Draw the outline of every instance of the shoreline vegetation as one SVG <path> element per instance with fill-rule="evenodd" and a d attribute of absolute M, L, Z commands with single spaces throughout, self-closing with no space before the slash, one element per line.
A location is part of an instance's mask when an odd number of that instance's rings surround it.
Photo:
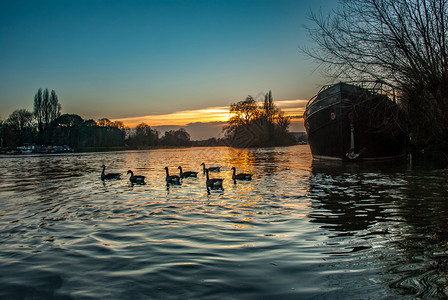
<path fill-rule="evenodd" d="M 131 147 L 127 146 L 105 147 L 85 147 L 81 148 L 73 149 L 66 151 L 40 152 L 33 151 L 31 152 L 28 151 L 20 152 L 20 149 L 14 149 L 17 151 L 11 151 L 12 149 L 3 149 L 3 151 L 0 151 L 0 155 L 20 155 L 43 154 L 48 154 L 77 153 L 84 153 L 107 152 L 134 151 L 158 150 L 181 149 L 197 148 L 212 147 L 233 147 L 223 143 L 219 144 L 207 144 L 201 143 L 205 141 L 193 141 L 191 146 L 149 146 Z M 303 145 L 308 145 L 303 143 L 297 143 L 288 146 Z M 266 146 L 269 147 L 282 147 L 280 146 Z M 255 147 L 251 149 L 255 149 Z"/>
<path fill-rule="evenodd" d="M 34 98 L 34 112 L 32 113 L 24 109 L 15 110 L 5 121 L 0 120 L 0 153 L 11 154 L 85 152 L 116 151 L 194 147 L 227 146 L 241 148 L 246 148 L 293 145 L 306 142 L 306 135 L 294 135 L 288 131 L 290 120 L 274 103 L 271 92 L 267 93 L 263 102 L 259 103 L 251 96 L 230 106 L 230 115 L 227 126 L 223 127 L 224 138 L 210 138 L 206 140 L 192 141 L 188 132 L 183 128 L 167 131 L 163 134 L 144 123 L 139 124 L 134 128 L 128 128 L 121 122 L 113 122 L 105 117 L 96 121 L 91 119 L 85 120 L 80 116 L 75 114 L 61 114 L 61 106 L 54 90 L 50 91 L 39 89 Z"/>

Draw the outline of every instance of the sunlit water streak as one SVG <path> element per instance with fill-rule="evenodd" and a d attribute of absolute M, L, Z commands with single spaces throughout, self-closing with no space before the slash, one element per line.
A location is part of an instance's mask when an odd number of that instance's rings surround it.
<path fill-rule="evenodd" d="M 131 299 L 202 298 L 213 299 L 306 298 L 437 297 L 443 295 L 443 276 L 432 267 L 443 247 L 434 239 L 433 228 L 445 224 L 448 213 L 448 173 L 446 169 L 411 167 L 405 164 L 373 164 L 367 165 L 313 162 L 307 146 L 242 150 L 228 148 L 201 148 L 37 156 L 5 156 L 0 158 L 0 298 L 100 298 Z M 223 166 L 223 171 L 210 176 L 224 178 L 224 190 L 207 192 L 204 174 L 199 172 L 198 178 L 185 179 L 181 186 L 166 186 L 164 169 L 167 165 L 173 175 L 180 164 L 184 171 L 201 171 L 200 162 Z M 254 173 L 253 181 L 232 183 L 230 169 L 234 165 L 238 172 Z M 107 166 L 106 172 L 120 172 L 122 180 L 102 182 L 100 176 L 102 163 Z M 128 169 L 146 177 L 146 185 L 131 185 L 125 174 Z"/>

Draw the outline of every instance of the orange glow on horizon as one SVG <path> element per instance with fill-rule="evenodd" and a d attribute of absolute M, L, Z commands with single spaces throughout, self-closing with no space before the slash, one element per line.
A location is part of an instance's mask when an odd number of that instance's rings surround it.
<path fill-rule="evenodd" d="M 229 111 L 227 107 L 213 107 L 203 109 L 182 111 L 161 115 L 151 115 L 127 118 L 116 119 L 112 121 L 121 121 L 127 126 L 132 128 L 143 122 L 151 126 L 158 126 L 171 125 L 184 126 L 190 123 L 201 122 L 205 123 L 210 122 L 226 122 L 229 116 Z"/>
<path fill-rule="evenodd" d="M 124 122 L 125 126 L 133 128 L 143 122 L 150 126 L 162 126 L 166 125 L 181 126 L 185 126 L 191 123 L 195 123 L 199 122 L 203 123 L 216 122 L 227 122 L 229 115 L 229 106 L 225 106 L 221 107 L 213 107 L 201 109 L 180 111 L 168 114 L 158 115 L 150 115 L 116 119 L 111 121 L 119 121 Z M 282 101 L 275 101 L 275 104 L 284 112 L 286 116 L 291 116 L 293 122 L 302 117 L 307 100 L 284 100 Z"/>

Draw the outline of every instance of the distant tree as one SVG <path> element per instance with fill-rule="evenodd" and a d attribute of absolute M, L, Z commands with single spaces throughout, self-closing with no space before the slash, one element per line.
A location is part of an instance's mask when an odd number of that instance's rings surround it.
<path fill-rule="evenodd" d="M 48 109 L 47 107 L 48 123 L 49 123 L 56 119 L 57 118 L 61 115 L 61 105 L 59 104 L 59 100 L 54 90 L 52 90 L 50 95 Z"/>
<path fill-rule="evenodd" d="M 25 128 L 34 126 L 33 125 L 33 114 L 27 110 L 25 109 L 18 109 L 11 113 L 7 120 L 6 121 L 10 126 L 19 131 L 23 131 Z"/>
<path fill-rule="evenodd" d="M 273 122 L 276 115 L 278 115 L 278 110 L 274 103 L 271 90 L 266 95 L 265 93 L 265 98 L 263 106 L 264 111 L 263 114 L 267 120 L 267 121 L 272 123 Z"/>
<path fill-rule="evenodd" d="M 181 128 L 174 132 L 174 136 L 176 137 L 177 143 L 181 146 L 189 146 L 191 142 L 190 140 L 191 138 L 190 134 L 183 128 Z"/>
<path fill-rule="evenodd" d="M 54 123 L 58 125 L 58 126 L 69 127 L 78 127 L 82 125 L 83 121 L 82 117 L 78 115 L 74 114 L 64 114 L 54 120 Z"/>
<path fill-rule="evenodd" d="M 87 119 L 89 120 L 84 120 L 81 126 L 81 132 L 79 142 L 79 146 L 84 147 L 97 147 L 99 146 L 99 142 L 98 138 L 95 133 L 97 126 L 98 128 L 96 121 L 92 119 Z"/>
<path fill-rule="evenodd" d="M 141 123 L 136 126 L 134 133 L 128 138 L 128 143 L 133 146 L 152 146 L 157 145 L 159 137 L 159 133 L 155 130 L 153 130 L 150 126 L 145 123 Z"/>
<path fill-rule="evenodd" d="M 318 62 L 326 74 L 337 80 L 370 80 L 388 83 L 397 90 L 398 98 L 405 109 L 413 126 L 412 130 L 413 140 L 423 143 L 448 144 L 448 4 L 447 0 L 341 0 L 341 8 L 328 16 L 310 15 L 317 27 L 309 29 L 310 34 L 316 45 L 313 49 L 305 49 L 306 53 Z"/>
<path fill-rule="evenodd" d="M 99 126 L 102 127 L 116 127 L 114 128 L 124 129 L 125 127 L 123 122 L 121 121 L 111 121 L 110 119 L 106 118 L 101 118 L 95 123 Z"/>
<path fill-rule="evenodd" d="M 83 126 L 90 127 L 99 125 L 97 123 L 97 122 L 92 119 L 87 119 L 89 120 L 85 120 L 82 125 Z"/>
<path fill-rule="evenodd" d="M 3 147 L 5 144 L 5 139 L 4 141 L 5 135 L 5 125 L 2 119 L 0 117 L 0 147 Z"/>
<path fill-rule="evenodd" d="M 123 122 L 121 121 L 114 121 L 111 123 L 111 127 L 119 128 L 120 129 L 124 129 L 125 127 Z"/>
<path fill-rule="evenodd" d="M 191 146 L 190 135 L 184 128 L 180 128 L 180 129 L 175 131 L 175 130 L 166 131 L 164 135 L 161 139 L 161 143 L 166 146 Z"/>
<path fill-rule="evenodd" d="M 38 130 L 39 134 L 39 138 L 40 142 L 41 142 L 49 138 L 43 136 L 43 132 L 44 128 L 58 117 L 60 116 L 61 105 L 60 104 L 57 96 L 54 90 L 51 91 L 51 95 L 47 88 L 43 92 L 40 87 L 34 98 L 34 113 L 37 123 Z"/>
<path fill-rule="evenodd" d="M 240 147 L 258 147 L 282 145 L 289 145 L 293 143 L 293 139 L 288 132 L 288 128 L 290 123 L 290 118 L 285 116 L 283 112 L 275 106 L 271 91 L 265 95 L 264 103 L 260 106 L 251 95 L 244 100 L 230 106 L 230 116 L 227 124 L 224 128 L 226 139 L 231 146 Z"/>
<path fill-rule="evenodd" d="M 101 127 L 110 127 L 112 123 L 109 119 L 105 118 L 104 118 L 97 120 L 97 125 Z"/>
<path fill-rule="evenodd" d="M 120 124 L 111 122 L 107 119 L 101 119 L 100 122 L 101 126 L 93 120 L 84 120 L 79 115 L 73 114 L 64 114 L 54 120 L 43 130 L 46 142 L 53 145 L 68 145 L 76 149 L 80 147 L 97 148 L 101 148 L 119 146 L 123 146 L 125 143 L 125 133 L 124 129 L 120 129 Z"/>
<path fill-rule="evenodd" d="M 230 117 L 228 121 L 229 124 L 238 126 L 241 125 L 246 125 L 256 119 L 260 117 L 261 112 L 257 103 L 253 97 L 249 95 L 246 99 L 230 106 Z"/>
<path fill-rule="evenodd" d="M 7 127 L 6 130 L 10 130 L 8 135 L 10 140 L 8 143 L 11 145 L 19 146 L 25 143 L 33 143 L 34 139 L 34 119 L 33 114 L 25 109 L 18 109 L 11 113 L 5 123 Z"/>
<path fill-rule="evenodd" d="M 122 146 L 125 144 L 125 140 L 126 134 L 124 129 L 120 129 L 116 127 L 112 126 L 106 129 L 106 134 L 102 142 L 102 145 L 107 147 L 116 146 Z"/>
<path fill-rule="evenodd" d="M 102 118 L 97 121 L 91 120 L 85 120 L 81 126 L 81 131 L 79 139 L 79 145 L 83 147 L 106 147 L 123 146 L 125 143 L 125 136 L 126 136 L 124 128 L 120 122 L 113 122 L 106 118 Z"/>
<path fill-rule="evenodd" d="M 43 127 L 44 123 L 44 113 L 45 111 L 43 101 L 42 89 L 40 87 L 35 95 L 34 100 L 34 113 L 37 123 L 39 132 L 40 131 L 41 131 Z"/>
<path fill-rule="evenodd" d="M 51 144 L 56 145 L 68 145 L 72 147 L 77 147 L 79 144 L 79 137 L 81 133 L 81 127 L 83 123 L 83 119 L 79 115 L 73 114 L 64 114 L 57 118 L 45 129 L 51 132 Z"/>
<path fill-rule="evenodd" d="M 281 112 L 278 112 L 276 119 L 277 126 L 279 127 L 281 133 L 282 132 L 287 132 L 288 129 L 291 123 L 291 118 L 289 117 L 284 115 L 284 113 L 280 111 Z"/>

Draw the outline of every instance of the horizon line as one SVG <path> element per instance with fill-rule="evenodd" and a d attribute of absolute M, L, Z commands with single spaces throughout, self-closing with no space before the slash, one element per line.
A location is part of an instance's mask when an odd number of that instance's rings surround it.
<path fill-rule="evenodd" d="M 231 106 L 218 106 L 212 107 L 198 109 L 177 111 L 172 113 L 155 115 L 147 115 L 132 117 L 111 119 L 111 121 L 122 121 L 126 127 L 134 128 L 139 124 L 144 123 L 152 127 L 167 126 L 187 126 L 188 124 L 197 123 L 228 122 L 227 121 L 230 115 L 229 108 Z M 276 106 L 284 112 L 286 116 L 289 116 L 293 119 L 298 120 L 302 116 L 308 99 L 296 99 L 294 100 L 283 100 L 275 101 Z"/>

